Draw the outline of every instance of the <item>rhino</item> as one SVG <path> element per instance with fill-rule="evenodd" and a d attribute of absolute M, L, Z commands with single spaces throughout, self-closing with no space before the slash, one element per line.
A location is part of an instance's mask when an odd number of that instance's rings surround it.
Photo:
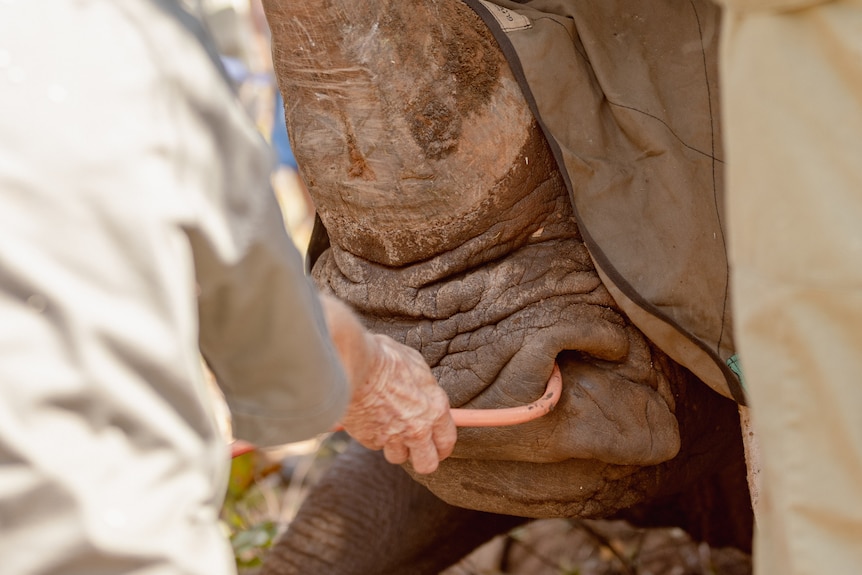
<path fill-rule="evenodd" d="M 556 407 L 544 417 L 514 426 L 461 428 L 454 454 L 429 476 L 386 463 L 381 454 L 351 445 L 313 489 L 289 529 L 268 555 L 263 574 L 437 574 L 491 537 L 537 517 L 624 518 L 638 525 L 675 525 L 712 544 L 751 549 L 752 519 L 737 407 L 745 400 L 735 371 L 722 215 L 722 166 L 716 52 L 721 13 L 706 0 L 528 0 L 363 0 L 263 1 L 272 36 L 273 59 L 294 155 L 318 216 L 307 257 L 316 286 L 348 302 L 370 330 L 388 335 L 420 351 L 455 407 L 477 409 L 516 407 L 540 398 L 556 365 L 562 371 L 563 389 Z"/>

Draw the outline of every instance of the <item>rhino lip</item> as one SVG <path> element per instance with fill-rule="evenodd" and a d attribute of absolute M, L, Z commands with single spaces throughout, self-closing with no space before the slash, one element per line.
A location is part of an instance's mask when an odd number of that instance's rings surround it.
<path fill-rule="evenodd" d="M 679 431 L 666 379 L 654 369 L 652 382 L 629 377 L 626 372 L 598 362 L 587 360 L 577 352 L 566 351 L 556 358 L 562 372 L 563 388 L 555 408 L 543 417 L 508 427 L 476 428 L 460 428 L 458 440 L 452 458 L 459 459 L 490 460 L 543 464 L 582 459 L 617 465 L 655 465 L 671 459 L 678 453 L 680 445 Z"/>
<path fill-rule="evenodd" d="M 631 374 L 591 360 L 580 352 L 565 351 L 556 356 L 563 380 L 563 389 L 556 407 L 541 418 L 513 426 L 485 428 L 459 428 L 455 452 L 430 475 L 417 475 L 407 463 L 404 467 L 413 478 L 443 500 L 459 507 L 526 517 L 549 517 L 604 514 L 634 504 L 640 489 L 633 487 L 661 463 L 676 456 L 680 444 L 678 424 L 673 414 L 668 384 L 657 370 L 651 372 L 658 379 L 624 377 Z M 628 409 L 614 410 L 613 399 L 622 393 L 635 395 L 638 401 L 628 401 Z M 615 484 L 611 497 L 605 494 L 610 483 Z M 588 409 L 592 403 L 595 408 L 592 414 L 577 411 Z M 539 490 L 519 486 L 532 486 L 539 482 Z"/>

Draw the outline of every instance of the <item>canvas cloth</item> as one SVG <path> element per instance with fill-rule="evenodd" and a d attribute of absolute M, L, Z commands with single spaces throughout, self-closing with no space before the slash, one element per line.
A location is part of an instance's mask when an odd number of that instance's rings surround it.
<path fill-rule="evenodd" d="M 579 227 L 602 278 L 630 319 L 654 342 L 720 394 L 745 402 L 738 378 L 727 365 L 734 355 L 723 211 L 723 164 L 717 66 L 720 15 L 718 8 L 707 0 L 676 2 L 657 0 L 529 0 L 525 2 L 465 0 L 483 19 L 494 34 L 550 144 L 570 192 Z"/>

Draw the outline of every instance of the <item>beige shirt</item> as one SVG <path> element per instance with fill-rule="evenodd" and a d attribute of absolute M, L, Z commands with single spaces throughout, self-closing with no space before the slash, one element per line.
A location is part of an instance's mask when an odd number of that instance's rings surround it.
<path fill-rule="evenodd" d="M 269 188 L 270 154 L 195 32 L 195 25 L 169 0 L 8 0 L 0 3 L 0 500 L 0 572 L 21 575 L 52 573 L 220 574 L 233 572 L 233 559 L 216 522 L 226 471 L 227 451 L 217 431 L 200 368 L 200 349 L 220 381 L 232 412 L 234 435 L 260 444 L 287 443 L 330 429 L 347 404 L 347 383 L 327 338 L 319 304 L 302 273 L 301 259 L 284 231 L 280 211 Z"/>

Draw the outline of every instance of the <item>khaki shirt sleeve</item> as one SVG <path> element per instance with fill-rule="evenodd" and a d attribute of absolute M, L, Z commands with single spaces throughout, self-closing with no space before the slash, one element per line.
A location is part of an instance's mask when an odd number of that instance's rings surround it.
<path fill-rule="evenodd" d="M 186 230 L 191 243 L 199 288 L 200 347 L 227 399 L 231 414 L 234 435 L 262 446 L 297 441 L 331 429 L 346 408 L 349 397 L 349 386 L 329 337 L 317 295 L 303 271 L 301 256 L 286 232 L 280 210 L 269 183 L 274 156 L 214 66 L 210 83 L 192 84 L 193 77 L 183 76 L 189 96 L 187 114 L 190 125 L 177 131 L 189 140 L 184 148 L 215 151 L 213 158 L 201 158 L 202 164 L 182 173 L 198 200 L 193 219 Z"/>
<path fill-rule="evenodd" d="M 177 59 L 176 53 L 192 51 L 160 42 L 156 30 L 153 48 L 163 68 L 165 91 L 174 96 L 165 104 L 171 119 L 170 134 L 174 179 L 180 201 L 176 218 L 190 240 L 199 292 L 199 343 L 203 354 L 224 393 L 231 412 L 234 436 L 263 446 L 300 440 L 331 429 L 346 407 L 349 397 L 348 384 L 326 331 L 320 304 L 303 272 L 300 255 L 287 234 L 270 182 L 275 157 L 233 92 L 212 43 L 197 20 L 163 2 L 164 9 L 172 11 L 190 33 L 188 39 L 204 47 L 206 54 L 195 67 Z"/>
<path fill-rule="evenodd" d="M 246 197 L 255 216 L 232 213 L 230 222 L 248 232 L 248 242 L 231 257 L 223 253 L 199 230 L 190 231 L 200 288 L 200 343 L 202 351 L 225 394 L 231 412 L 234 435 L 262 446 L 300 440 L 331 429 L 346 407 L 350 392 L 345 377 L 328 336 L 319 301 L 302 271 L 301 258 L 284 231 L 279 210 L 271 194 L 260 194 Z"/>

